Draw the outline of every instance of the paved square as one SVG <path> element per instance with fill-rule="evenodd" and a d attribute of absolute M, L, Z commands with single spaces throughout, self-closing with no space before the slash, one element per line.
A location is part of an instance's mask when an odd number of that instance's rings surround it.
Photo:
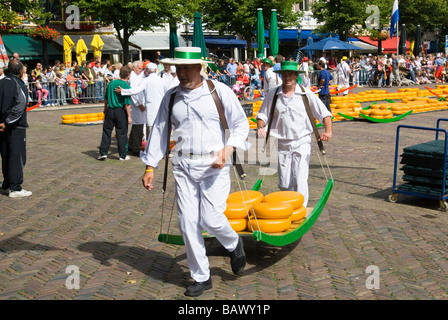
<path fill-rule="evenodd" d="M 102 125 L 80 126 L 60 125 L 62 114 L 101 112 L 102 107 L 88 109 L 33 111 L 29 113 L 30 128 L 27 133 L 28 162 L 25 168 L 24 188 L 34 193 L 29 199 L 13 199 L 0 195 L 0 299 L 190 299 L 182 295 L 190 280 L 184 247 L 159 243 L 157 237 L 160 231 L 162 204 L 161 186 L 163 175 L 163 160 L 156 174 L 156 189 L 150 193 L 142 187 L 140 179 L 144 170 L 144 164 L 135 156 L 129 161 L 117 161 L 116 140 L 112 141 L 110 156 L 105 162 L 96 160 Z M 228 255 L 214 239 L 206 240 L 214 289 L 205 292 L 199 299 L 362 299 L 448 299 L 448 213 L 438 211 L 439 201 L 400 195 L 396 204 L 386 200 L 391 193 L 393 178 L 396 126 L 400 124 L 435 127 L 437 118 L 448 117 L 448 110 L 411 115 L 398 122 L 387 124 L 351 121 L 334 123 L 333 140 L 326 144 L 327 156 L 335 182 L 335 186 L 324 210 L 315 225 L 299 242 L 283 247 L 274 247 L 246 238 L 244 243 L 249 262 L 243 275 L 239 278 L 232 274 Z M 314 143 L 310 171 L 310 205 L 314 205 L 322 193 L 326 183 L 316 152 L 317 147 Z M 406 132 L 400 137 L 403 147 L 432 140 L 435 136 L 416 132 Z M 171 175 L 165 201 L 163 230 L 167 229 L 173 202 L 174 182 Z M 265 176 L 261 191 L 265 194 L 277 190 L 277 174 Z M 246 184 L 249 189 L 257 179 L 257 165 L 246 165 Z M 370 266 L 376 266 L 379 288 L 369 288 L 373 274 L 365 270 Z M 80 275 L 79 289 L 69 289 L 74 272 L 68 266 L 74 266 Z M 177 230 L 177 217 L 174 213 L 170 229 Z M 233 192 L 238 188 L 233 177 Z"/>

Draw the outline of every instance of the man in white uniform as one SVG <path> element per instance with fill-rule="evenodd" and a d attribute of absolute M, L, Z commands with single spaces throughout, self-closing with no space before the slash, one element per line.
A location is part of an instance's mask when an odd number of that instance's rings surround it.
<path fill-rule="evenodd" d="M 348 58 L 345 56 L 343 56 L 340 63 L 339 63 L 337 67 L 338 85 L 337 89 L 338 91 L 344 88 L 348 88 L 349 86 L 349 81 L 350 77 L 352 74 L 349 66 L 347 63 Z M 342 95 L 347 95 L 349 94 L 349 90 L 345 90 Z"/>
<path fill-rule="evenodd" d="M 302 86 L 303 86 L 308 89 L 312 88 L 311 87 L 311 82 L 309 76 L 309 68 L 308 61 L 309 61 L 308 57 L 304 57 L 302 60 L 302 63 L 299 68 L 299 71 L 303 71 L 304 72 L 300 72 L 301 82 L 302 80 Z"/>
<path fill-rule="evenodd" d="M 140 92 L 131 96 L 131 110 L 132 124 L 131 131 L 129 137 L 129 144 L 128 148 L 130 154 L 137 156 L 140 154 L 144 132 L 144 126 L 146 122 L 146 113 L 144 103 L 144 92 Z M 132 70 L 130 78 L 128 82 L 131 88 L 135 88 L 139 86 L 142 81 L 144 80 L 141 74 L 143 67 L 142 61 L 136 61 L 132 63 Z"/>
<path fill-rule="evenodd" d="M 282 79 L 277 75 L 279 74 L 275 73 L 273 68 L 274 64 L 269 58 L 266 58 L 261 61 L 262 62 L 262 66 L 265 70 L 263 82 L 263 87 L 265 96 L 270 91 L 281 85 L 282 85 Z"/>
<path fill-rule="evenodd" d="M 119 86 L 115 91 L 115 92 L 125 96 L 138 94 L 143 91 L 144 95 L 144 103 L 146 111 L 146 132 L 147 138 L 152 127 L 157 114 L 159 109 L 160 104 L 166 92 L 169 89 L 167 81 L 161 81 L 160 77 L 157 74 L 157 65 L 154 63 L 148 63 L 145 68 L 144 73 L 146 77 L 139 85 L 130 89 L 123 89 Z"/>
<path fill-rule="evenodd" d="M 306 208 L 308 201 L 308 178 L 311 144 L 311 136 L 313 129 L 307 113 L 303 99 L 305 94 L 308 99 L 311 111 L 315 118 L 325 126 L 325 132 L 321 134 L 320 139 L 327 142 L 332 136 L 332 124 L 331 119 L 332 115 L 327 109 L 320 99 L 310 90 L 302 87 L 297 84 L 297 80 L 299 75 L 298 64 L 293 61 L 287 61 L 281 63 L 281 70 L 276 71 L 282 73 L 283 85 L 277 90 L 272 90 L 265 98 L 257 116 L 258 132 L 258 136 L 265 137 L 267 133 L 266 126 L 269 122 L 273 101 L 276 93 L 278 97 L 272 121 L 272 126 L 269 134 L 278 139 L 278 151 L 279 189 L 300 192 L 304 197 L 304 205 Z"/>
<path fill-rule="evenodd" d="M 165 154 L 169 139 L 168 134 L 173 127 L 173 136 L 176 143 L 172 160 L 174 177 L 176 182 L 176 194 L 179 224 L 186 249 L 187 259 L 191 275 L 195 282 L 184 291 L 187 296 L 198 296 L 212 287 L 209 265 L 202 234 L 203 229 L 215 236 L 220 243 L 230 252 L 232 272 L 239 275 L 244 269 L 246 261 L 242 240 L 232 228 L 224 214 L 226 203 L 230 190 L 230 157 L 236 147 L 247 151 L 250 145 L 246 140 L 250 128 L 244 112 L 234 93 L 224 84 L 214 81 L 214 89 L 222 103 L 226 120 L 230 130 L 227 138 L 221 125 L 220 118 L 207 81 L 201 77 L 202 64 L 200 47 L 177 47 L 174 58 L 164 60 L 175 65 L 180 85 L 167 91 L 163 99 L 145 150 L 141 155 L 141 159 L 146 165 L 146 170 L 142 180 L 144 187 L 149 190 L 153 189 L 154 171 Z M 172 127 L 167 127 L 169 110 L 169 102 L 173 93 L 175 93 L 171 118 Z"/>

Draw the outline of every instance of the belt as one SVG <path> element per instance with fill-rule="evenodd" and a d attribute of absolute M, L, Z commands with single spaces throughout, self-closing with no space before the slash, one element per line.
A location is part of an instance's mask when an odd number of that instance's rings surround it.
<path fill-rule="evenodd" d="M 200 153 L 200 154 L 188 152 L 184 152 L 181 150 L 178 151 L 178 156 L 180 157 L 184 157 L 188 158 L 192 160 L 206 159 L 210 159 L 214 153 L 213 151 L 212 151 L 208 153 Z"/>

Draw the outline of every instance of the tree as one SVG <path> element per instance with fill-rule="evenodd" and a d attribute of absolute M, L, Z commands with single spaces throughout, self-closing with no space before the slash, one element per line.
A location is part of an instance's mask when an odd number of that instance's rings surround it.
<path fill-rule="evenodd" d="M 139 30 L 151 30 L 155 27 L 160 26 L 167 20 L 167 11 L 173 9 L 166 6 L 164 2 L 153 0 L 78 0 L 71 3 L 76 5 L 87 14 L 98 18 L 102 24 L 108 25 L 112 24 L 117 32 L 119 40 L 123 49 L 123 57 L 124 63 L 129 62 L 129 37 Z"/>
<path fill-rule="evenodd" d="M 26 14 L 25 18 L 39 25 L 44 23 L 45 20 L 51 16 L 51 13 L 46 13 L 43 7 L 43 1 L 39 0 L 16 0 L 12 1 L 0 1 L 0 25 L 4 26 L 3 30 L 16 25 L 20 23 L 21 21 L 18 16 L 18 13 L 24 13 Z"/>
<path fill-rule="evenodd" d="M 370 14 L 365 12 L 368 4 L 374 5 L 378 5 L 380 12 L 380 26 L 387 29 L 390 25 L 390 22 L 394 0 L 372 0 L 368 3 L 356 0 L 329 0 L 327 1 L 318 1 L 312 6 L 313 15 L 322 26 L 318 27 L 318 31 L 324 33 L 330 32 L 337 33 L 343 41 L 348 36 L 355 25 L 362 25 L 365 29 L 365 21 Z M 442 29 L 442 33 L 448 29 L 448 0 L 399 0 L 399 25 L 406 24 L 407 36 L 411 39 L 417 31 L 417 25 L 420 25 L 422 32 L 429 31 L 434 31 L 437 27 Z"/>
<path fill-rule="evenodd" d="M 239 0 L 199 0 L 202 9 L 199 11 L 203 17 L 203 21 L 206 25 L 208 29 L 217 31 L 221 34 L 225 33 L 235 35 L 240 34 L 247 42 L 249 52 L 251 52 L 251 45 L 252 39 L 255 35 L 257 20 L 257 8 L 263 8 L 263 15 L 265 26 L 265 30 L 269 28 L 270 17 L 272 9 L 277 9 L 277 16 L 279 28 L 297 25 L 301 13 L 294 13 L 292 9 L 297 0 L 247 0 L 243 1 Z"/>
<path fill-rule="evenodd" d="M 444 37 L 448 32 L 448 0 L 401 0 L 399 3 L 399 14 L 400 16 L 399 25 L 405 24 L 407 33 L 408 40 L 414 38 L 417 29 L 417 25 L 421 26 L 422 33 L 427 32 L 433 32 L 437 29 L 440 29 L 439 37 L 438 41 L 439 45 L 444 44 Z M 438 47 L 436 51 L 443 51 L 443 48 Z"/>
<path fill-rule="evenodd" d="M 365 14 L 366 6 L 365 2 L 354 0 L 329 0 L 327 1 L 316 1 L 312 8 L 313 16 L 320 23 L 324 23 L 323 25 L 318 27 L 317 30 L 321 33 L 335 33 L 339 35 L 340 39 L 344 41 L 350 33 L 354 25 L 361 24 L 367 18 L 367 14 Z"/>

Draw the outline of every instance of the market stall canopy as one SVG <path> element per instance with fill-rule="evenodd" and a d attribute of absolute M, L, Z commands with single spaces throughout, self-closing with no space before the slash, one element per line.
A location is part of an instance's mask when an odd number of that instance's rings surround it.
<path fill-rule="evenodd" d="M 141 48 L 141 50 L 170 50 L 170 35 L 167 33 L 163 35 L 157 34 L 159 35 L 149 34 L 140 34 L 132 35 L 129 40 L 132 45 L 135 45 Z M 183 37 L 178 37 L 179 47 L 187 47 L 186 43 Z"/>
<path fill-rule="evenodd" d="M 94 35 L 94 36 L 91 42 L 91 48 L 93 51 L 94 57 L 99 56 L 100 60 L 101 58 L 102 52 L 103 46 L 104 48 L 104 43 L 99 35 Z"/>
<path fill-rule="evenodd" d="M 262 8 L 258 8 L 257 11 L 257 33 L 256 31 L 257 37 L 257 48 L 262 47 L 265 42 L 265 37 L 264 22 Z M 264 50 L 260 50 L 258 53 L 258 57 L 263 58 L 264 56 Z"/>
<path fill-rule="evenodd" d="M 394 37 L 386 40 L 382 40 L 382 43 L 383 53 L 396 53 L 397 51 L 397 39 L 398 38 Z M 376 46 L 379 42 L 375 40 L 371 40 L 370 37 L 366 36 L 361 36 L 357 38 L 366 43 Z M 410 42 L 406 40 L 406 45 L 407 51 L 410 47 Z"/>
<path fill-rule="evenodd" d="M 64 65 L 67 67 L 71 67 L 72 63 L 72 51 L 74 47 L 74 43 L 68 35 L 64 35 L 63 39 L 64 45 L 63 49 L 64 51 Z"/>
<path fill-rule="evenodd" d="M 247 48 L 247 44 L 246 40 L 242 40 L 231 38 L 206 38 L 205 41 L 206 44 L 215 45 L 219 46 L 221 48 Z M 258 48 L 258 44 L 255 42 L 251 42 L 252 49 L 253 48 Z M 265 44 L 264 46 L 265 48 L 269 48 L 269 44 Z"/>
<path fill-rule="evenodd" d="M 373 52 L 377 53 L 378 49 L 378 47 L 374 45 L 370 44 L 358 40 L 356 41 L 347 41 L 351 44 L 356 46 L 360 48 L 361 49 L 357 51 L 366 52 Z"/>
<path fill-rule="evenodd" d="M 297 29 L 279 29 L 278 32 L 278 37 L 280 42 L 297 42 L 298 38 L 298 34 Z M 307 39 L 311 36 L 314 42 L 328 37 L 331 36 L 334 38 L 339 39 L 339 36 L 335 34 L 329 34 L 313 33 L 313 30 L 301 30 L 300 35 L 301 39 Z M 269 30 L 265 30 L 265 37 L 269 39 Z M 347 41 L 355 40 L 357 39 L 351 38 L 347 38 Z"/>
<path fill-rule="evenodd" d="M 43 60 L 42 51 L 42 41 L 38 40 L 26 35 L 2 35 L 2 37 L 8 56 L 11 56 L 15 52 L 19 53 L 20 59 L 21 61 L 36 60 Z M 48 46 L 48 54 L 50 59 L 60 59 L 64 54 L 50 44 Z M 60 37 L 62 44 L 63 39 Z"/>
<path fill-rule="evenodd" d="M 82 62 L 86 60 L 87 52 L 88 54 L 88 49 L 83 38 L 79 38 L 76 44 L 76 49 L 75 47 L 76 53 L 76 57 L 77 61 L 80 66 L 82 65 Z"/>
<path fill-rule="evenodd" d="M 361 48 L 357 46 L 350 44 L 350 43 L 339 40 L 333 37 L 330 37 L 314 43 L 301 48 L 299 49 L 302 50 L 323 50 L 327 51 L 336 50 L 347 50 L 345 51 L 354 50 L 361 50 Z"/>
<path fill-rule="evenodd" d="M 202 17 L 200 13 L 196 12 L 194 16 L 193 37 L 192 46 L 201 48 L 201 56 L 205 58 L 206 56 L 207 58 L 207 53 L 202 26 Z"/>
<path fill-rule="evenodd" d="M 100 35 L 104 45 L 102 50 L 102 54 L 122 54 L 123 52 L 121 43 L 115 35 Z M 93 39 L 94 35 L 70 35 L 70 37 L 76 44 L 80 37 L 87 43 L 91 43 Z M 129 49 L 130 53 L 139 53 L 139 49 L 131 45 L 130 44 Z M 61 36 L 56 42 L 63 47 L 63 39 Z M 93 49 L 88 49 L 88 53 L 93 53 Z"/>
<path fill-rule="evenodd" d="M 270 32 L 269 34 L 270 54 L 275 57 L 278 54 L 279 50 L 279 38 L 278 31 L 277 14 L 276 9 L 272 9 L 271 14 Z"/>

